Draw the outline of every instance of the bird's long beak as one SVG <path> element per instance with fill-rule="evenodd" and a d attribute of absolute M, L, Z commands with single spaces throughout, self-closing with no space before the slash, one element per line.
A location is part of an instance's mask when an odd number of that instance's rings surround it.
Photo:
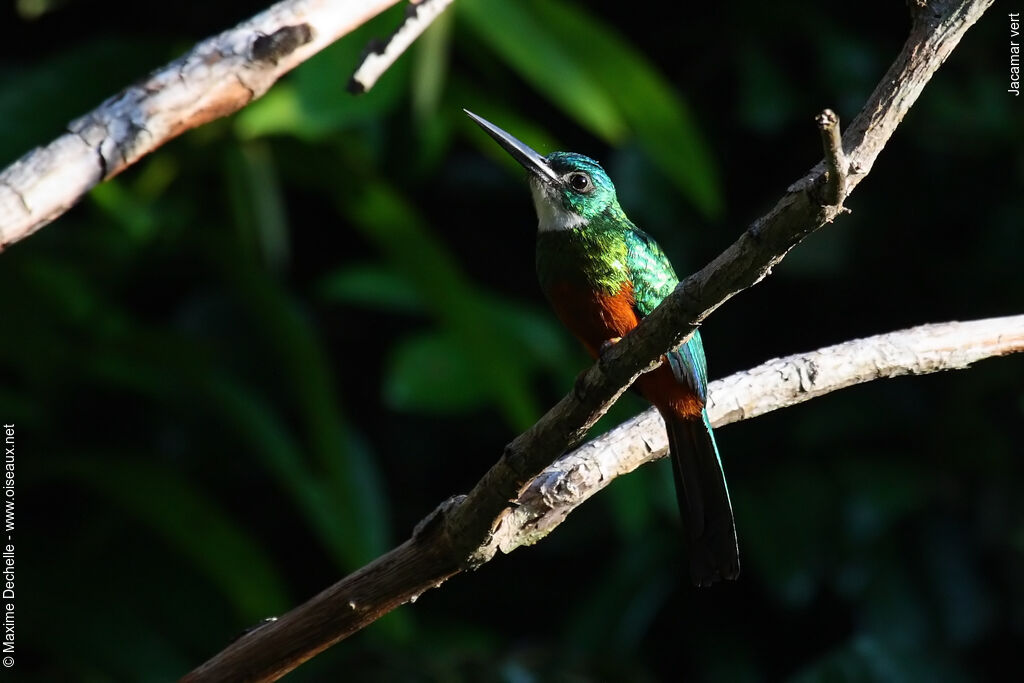
<path fill-rule="evenodd" d="M 531 173 L 547 183 L 554 183 L 559 181 L 559 177 L 549 165 L 543 156 L 510 134 L 464 108 L 465 113 L 479 125 L 500 145 Z"/>

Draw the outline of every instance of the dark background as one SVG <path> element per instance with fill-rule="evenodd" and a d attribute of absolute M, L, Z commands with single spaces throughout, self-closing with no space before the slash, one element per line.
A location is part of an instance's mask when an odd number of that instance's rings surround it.
<path fill-rule="evenodd" d="M 521 172 L 460 111 L 469 107 L 543 151 L 572 148 L 605 162 L 628 214 L 662 243 L 682 276 L 712 259 L 822 156 L 812 116 L 828 105 L 849 122 L 896 55 L 910 24 L 902 2 L 696 3 L 674 14 L 663 4 L 461 0 L 370 93 L 355 99 L 343 89 L 367 40 L 390 33 L 402 10 L 393 10 L 306 63 L 243 112 L 186 134 L 100 187 L 53 224 L 0 256 L 0 419 L 17 425 L 17 675 L 19 680 L 169 681 L 206 659 L 255 620 L 284 611 L 398 542 L 443 498 L 470 488 L 509 441 L 565 393 L 588 360 L 546 309 L 533 277 L 533 213 Z M 1018 655 L 1024 629 L 1023 358 L 987 360 L 967 371 L 875 382 L 718 431 L 737 514 L 744 569 L 739 582 L 702 591 L 689 587 L 668 467 L 662 462 L 615 482 L 546 540 L 449 582 L 301 667 L 289 681 L 965 681 L 991 679 Z M 854 211 L 796 248 L 767 281 L 727 303 L 703 328 L 713 380 L 776 356 L 924 323 L 1022 312 L 1022 103 L 1008 95 L 1008 7 L 1000 3 L 973 29 L 928 86 L 848 205 Z M 68 121 L 202 39 L 261 9 L 260 2 L 145 3 L 20 0 L 0 17 L 0 166 L 56 136 Z M 608 427 L 644 407 L 628 396 L 601 425 Z"/>

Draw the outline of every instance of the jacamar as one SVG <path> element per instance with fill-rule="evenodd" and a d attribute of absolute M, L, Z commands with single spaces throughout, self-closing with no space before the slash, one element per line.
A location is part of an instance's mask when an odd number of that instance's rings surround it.
<path fill-rule="evenodd" d="M 556 152 L 544 157 L 503 130 L 469 111 L 465 112 L 526 169 L 538 220 L 536 267 L 542 289 L 558 317 L 594 358 L 638 325 L 679 283 L 672 265 L 659 245 L 630 221 L 620 207 L 612 180 L 595 160 L 576 153 Z M 688 342 L 663 357 L 661 366 L 638 377 L 633 387 L 659 410 L 666 423 L 678 501 L 688 541 L 691 578 L 696 585 L 709 585 L 719 579 L 736 579 L 740 569 L 733 514 L 721 460 L 705 408 L 707 397 L 706 360 L 699 332 L 695 331 Z"/>

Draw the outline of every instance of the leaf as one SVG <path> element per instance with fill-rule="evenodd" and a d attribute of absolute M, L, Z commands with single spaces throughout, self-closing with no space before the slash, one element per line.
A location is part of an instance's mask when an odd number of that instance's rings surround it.
<path fill-rule="evenodd" d="M 647 58 L 613 29 L 573 3 L 556 0 L 525 2 L 537 15 L 540 22 L 552 31 L 595 81 L 605 88 L 645 152 L 705 216 L 713 218 L 721 215 L 723 204 L 717 167 L 685 101 Z"/>
<path fill-rule="evenodd" d="M 80 359 L 76 368 L 96 383 L 129 390 L 147 398 L 186 404 L 191 411 L 200 403 L 204 412 L 216 417 L 227 430 L 233 430 L 247 448 L 281 484 L 341 568 L 354 569 L 387 549 L 389 531 L 386 497 L 374 467 L 372 457 L 345 422 L 333 391 L 322 348 L 302 317 L 291 309 L 281 293 L 268 293 L 265 281 L 272 278 L 263 270 L 259 276 L 240 284 L 238 296 L 265 317 L 251 337 L 271 341 L 271 350 L 258 350 L 280 367 L 293 402 L 287 409 L 301 415 L 306 444 L 295 437 L 283 422 L 282 417 L 261 397 L 259 389 L 230 376 L 195 340 L 168 330 L 155 331 L 133 325 L 127 317 L 111 325 L 102 345 L 86 345 L 90 352 Z M 80 296 L 90 288 L 66 286 L 74 283 L 51 277 L 44 279 L 47 285 L 60 284 Z M 84 311 L 103 311 L 102 300 L 96 297 L 76 306 Z M 89 313 L 89 324 L 98 328 L 99 313 Z M 316 464 L 309 464 L 307 453 L 313 454 Z M 262 288 L 253 282 L 264 278 Z"/>
<path fill-rule="evenodd" d="M 388 366 L 383 392 L 388 403 L 398 409 L 429 414 L 444 414 L 464 411 L 481 406 L 488 397 L 489 392 L 464 351 L 464 341 L 450 333 L 432 332 L 403 339 L 393 350 Z"/>
<path fill-rule="evenodd" d="M 251 620 L 281 612 L 290 603 L 282 581 L 269 558 L 255 542 L 221 510 L 195 487 L 172 470 L 150 465 L 141 454 L 138 459 L 128 460 L 97 457 L 53 460 L 45 470 L 51 475 L 73 477 L 121 507 L 131 516 L 151 527 L 179 552 L 188 557 L 198 570 L 206 575 L 234 605 L 242 619 Z"/>
<path fill-rule="evenodd" d="M 243 140 L 278 134 L 289 134 L 301 139 L 316 140 L 330 130 L 330 126 L 315 125 L 309 113 L 304 110 L 296 86 L 291 82 L 278 83 L 262 97 L 239 112 L 234 118 L 234 129 L 239 138 Z"/>
<path fill-rule="evenodd" d="M 411 81 L 412 95 L 412 107 L 421 124 L 430 120 L 437 114 L 442 97 L 446 78 L 449 71 L 449 56 L 454 13 L 450 10 L 442 13 L 413 45 L 413 60 Z"/>
<path fill-rule="evenodd" d="M 461 106 L 489 118 L 501 119 L 494 122 L 507 130 L 515 132 L 515 136 L 543 155 L 560 148 L 555 139 L 545 128 L 511 110 L 506 108 L 504 103 L 483 98 L 481 93 L 465 82 L 456 79 L 452 87 L 452 99 L 459 102 Z M 460 112 L 459 123 L 475 143 L 480 151 L 495 163 L 506 168 L 516 178 L 523 178 L 523 167 L 510 155 L 498 146 L 494 142 L 483 130 Z M 489 114 L 500 111 L 500 115 Z"/>
<path fill-rule="evenodd" d="M 226 172 L 231 203 L 238 231 L 257 247 L 260 254 L 273 271 L 281 270 L 286 266 L 289 256 L 289 231 L 282 194 L 270 148 L 266 143 L 259 141 L 248 141 L 231 148 L 226 155 Z"/>
<path fill-rule="evenodd" d="M 475 382 L 482 387 L 499 407 L 512 426 L 525 429 L 535 420 L 539 412 L 529 384 L 533 361 L 524 355 L 516 338 L 503 334 L 496 321 L 504 315 L 467 280 L 444 245 L 436 238 L 423 220 L 399 194 L 383 183 L 374 183 L 366 187 L 359 195 L 348 198 L 340 207 L 350 218 L 415 286 L 442 330 L 458 343 L 465 362 L 471 366 Z"/>
<path fill-rule="evenodd" d="M 318 285 L 318 290 L 321 297 L 329 302 L 357 305 L 376 310 L 383 310 L 399 312 L 422 312 L 425 306 L 422 295 L 405 276 L 393 268 L 380 264 L 357 264 L 343 266 L 330 273 L 322 279 Z"/>
<path fill-rule="evenodd" d="M 240 439 L 249 446 L 248 450 L 280 484 L 301 511 L 323 545 L 332 555 L 340 567 L 347 569 L 355 568 L 372 551 L 359 533 L 351 532 L 353 514 L 339 513 L 337 501 L 328 490 L 328 482 L 322 480 L 307 463 L 303 450 L 270 407 L 256 393 L 226 378 L 213 375 L 197 398 L 209 401 L 208 407 L 214 408 L 226 427 L 235 429 Z"/>
<path fill-rule="evenodd" d="M 243 263 L 223 262 L 225 273 L 235 289 L 235 293 L 252 318 L 258 338 L 270 346 L 266 351 L 280 369 L 286 394 L 291 398 L 304 435 L 305 446 L 315 459 L 318 467 L 310 468 L 322 500 L 318 502 L 338 520 L 333 546 L 343 554 L 345 568 L 353 569 L 384 552 L 388 545 L 386 496 L 378 477 L 365 475 L 375 467 L 366 450 L 355 446 L 356 440 L 339 401 L 328 354 L 318 333 L 290 295 L 275 278 L 265 271 Z M 364 488 L 370 483 L 376 485 L 371 491 Z"/>
<path fill-rule="evenodd" d="M 151 204 L 142 200 L 134 193 L 128 190 L 118 178 L 113 178 L 94 187 L 88 194 L 89 199 L 109 216 L 112 222 L 123 229 L 124 234 L 132 241 L 138 243 L 148 242 L 154 235 L 159 225 L 159 219 Z"/>
<path fill-rule="evenodd" d="M 346 90 L 347 81 L 354 71 L 364 48 L 372 40 L 391 31 L 400 20 L 401 8 L 396 7 L 379 15 L 296 68 L 286 83 L 278 84 L 263 97 L 243 109 L 234 119 L 236 133 L 243 139 L 279 134 L 288 134 L 307 141 L 317 141 L 335 133 L 359 125 L 373 125 L 388 113 L 394 110 L 396 103 L 407 90 L 409 59 L 399 59 L 367 94 L 356 96 Z"/>
<path fill-rule="evenodd" d="M 619 141 L 627 134 L 627 127 L 611 93 L 582 65 L 580 57 L 564 46 L 562 36 L 551 30 L 537 14 L 533 3 L 509 2 L 502 0 L 467 0 L 457 4 L 460 17 L 467 19 L 471 28 L 509 63 L 519 74 L 580 123 L 609 142 Z"/>
<path fill-rule="evenodd" d="M 567 343 L 568 335 L 558 324 L 555 317 L 548 311 L 543 311 L 535 306 L 522 305 L 495 296 L 487 297 L 487 307 L 493 314 L 494 324 L 498 331 L 516 344 L 522 353 L 528 354 L 537 364 L 554 372 L 560 372 L 575 362 L 577 356 L 572 353 Z"/>

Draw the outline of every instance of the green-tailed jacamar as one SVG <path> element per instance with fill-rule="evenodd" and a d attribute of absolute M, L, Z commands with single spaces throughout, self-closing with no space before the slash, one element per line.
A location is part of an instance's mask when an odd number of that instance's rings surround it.
<path fill-rule="evenodd" d="M 673 267 L 658 244 L 629 220 L 618 203 L 614 186 L 598 162 L 579 154 L 556 151 L 545 158 L 503 130 L 467 111 L 470 117 L 526 168 L 538 220 L 536 266 L 542 289 L 559 318 L 596 359 L 603 347 L 627 334 L 679 284 Z M 721 461 L 705 409 L 707 385 L 706 362 L 699 331 L 686 344 L 667 354 L 659 367 L 640 376 L 633 387 L 659 410 L 666 423 L 680 509 L 688 538 L 691 577 L 696 585 L 708 585 L 719 579 L 735 579 L 740 570 L 733 514 Z"/>

